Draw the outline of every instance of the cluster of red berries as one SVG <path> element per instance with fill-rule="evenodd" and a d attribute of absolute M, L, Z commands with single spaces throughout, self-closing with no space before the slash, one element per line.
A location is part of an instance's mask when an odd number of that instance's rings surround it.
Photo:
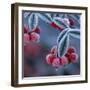
<path fill-rule="evenodd" d="M 56 68 L 58 68 L 58 67 L 66 65 L 70 63 L 75 63 L 78 59 L 78 54 L 76 53 L 76 49 L 74 47 L 70 47 L 67 51 L 68 52 L 64 55 L 66 56 L 58 57 L 57 56 L 57 47 L 56 46 L 52 47 L 52 48 L 50 52 L 51 53 L 47 55 L 46 58 L 46 62 L 50 65 L 51 65 Z"/>
<path fill-rule="evenodd" d="M 27 43 L 31 41 L 34 42 L 39 42 L 40 36 L 40 29 L 41 28 L 37 27 L 32 31 L 30 33 L 27 27 L 24 27 L 24 43 Z"/>

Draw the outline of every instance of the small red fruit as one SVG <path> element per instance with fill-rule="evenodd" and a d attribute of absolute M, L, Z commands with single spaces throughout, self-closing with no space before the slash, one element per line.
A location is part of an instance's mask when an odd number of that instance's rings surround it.
<path fill-rule="evenodd" d="M 40 35 L 34 32 L 32 32 L 31 34 L 30 32 L 29 39 L 34 42 L 38 42 L 40 38 Z"/>
<path fill-rule="evenodd" d="M 52 26 L 57 29 L 61 31 L 63 31 L 63 28 L 58 25 L 54 22 L 52 22 L 51 25 Z"/>
<path fill-rule="evenodd" d="M 67 57 L 64 56 L 60 58 L 61 65 L 67 65 L 69 62 L 67 58 Z"/>
<path fill-rule="evenodd" d="M 60 64 L 59 58 L 54 58 L 52 64 L 53 67 L 57 68 L 61 65 Z"/>
<path fill-rule="evenodd" d="M 74 53 L 71 53 L 69 57 L 70 61 L 74 63 L 78 60 L 78 54 Z"/>
<path fill-rule="evenodd" d="M 71 26 L 75 25 L 74 24 L 74 21 L 71 19 L 69 19 L 70 25 Z"/>
<path fill-rule="evenodd" d="M 65 56 L 67 58 L 69 63 L 71 62 L 70 59 L 70 53 L 66 53 Z"/>
<path fill-rule="evenodd" d="M 74 53 L 76 52 L 76 49 L 73 47 L 72 47 L 68 48 L 68 49 L 67 53 L 71 53 L 69 54 Z"/>
<path fill-rule="evenodd" d="M 52 64 L 53 61 L 55 57 L 53 54 L 48 54 L 46 57 L 46 61 L 48 64 Z"/>
<path fill-rule="evenodd" d="M 40 29 L 41 28 L 37 27 L 32 31 L 37 33 L 40 34 Z"/>
<path fill-rule="evenodd" d="M 56 55 L 57 55 L 57 46 L 53 46 L 51 49 L 50 53 Z"/>
<path fill-rule="evenodd" d="M 70 54 L 71 53 L 67 53 L 64 55 L 68 58 Z"/>
<path fill-rule="evenodd" d="M 25 33 L 24 36 L 24 43 L 28 43 L 29 41 L 29 35 Z"/>

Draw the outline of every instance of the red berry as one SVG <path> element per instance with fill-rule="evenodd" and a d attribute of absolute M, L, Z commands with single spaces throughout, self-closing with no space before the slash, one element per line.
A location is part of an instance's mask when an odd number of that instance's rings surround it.
<path fill-rule="evenodd" d="M 74 21 L 71 19 L 69 19 L 70 25 L 71 26 L 75 25 L 74 24 Z"/>
<path fill-rule="evenodd" d="M 71 53 L 67 53 L 64 55 L 68 58 L 70 54 Z"/>
<path fill-rule="evenodd" d="M 28 32 L 29 36 L 32 32 Z"/>
<path fill-rule="evenodd" d="M 61 64 L 62 65 L 67 65 L 69 62 L 67 58 L 67 57 L 64 56 L 60 58 L 61 62 L 60 60 Z"/>
<path fill-rule="evenodd" d="M 67 58 L 69 63 L 71 62 L 70 59 L 70 53 L 66 53 L 65 56 Z"/>
<path fill-rule="evenodd" d="M 24 36 L 24 42 L 25 44 L 29 42 L 29 35 L 25 33 Z"/>
<path fill-rule="evenodd" d="M 52 26 L 57 29 L 61 31 L 63 31 L 63 28 L 58 25 L 54 22 L 52 22 L 51 25 Z"/>
<path fill-rule="evenodd" d="M 68 25 L 70 25 L 70 22 L 68 18 L 64 18 L 64 22 Z"/>
<path fill-rule="evenodd" d="M 40 29 L 41 28 L 37 27 L 32 31 L 37 33 L 40 34 Z"/>
<path fill-rule="evenodd" d="M 57 46 L 53 46 L 50 52 L 52 54 L 57 55 Z"/>
<path fill-rule="evenodd" d="M 70 61 L 74 63 L 75 62 L 78 60 L 78 55 L 75 53 L 71 53 L 69 57 Z"/>
<path fill-rule="evenodd" d="M 52 64 L 53 67 L 57 68 L 61 65 L 60 64 L 59 58 L 54 58 Z"/>
<path fill-rule="evenodd" d="M 76 49 L 73 47 L 72 47 L 68 48 L 68 49 L 67 53 L 71 53 L 69 54 L 74 53 L 76 52 Z"/>
<path fill-rule="evenodd" d="M 38 42 L 40 38 L 40 35 L 34 32 L 32 32 L 31 34 L 30 32 L 29 39 L 34 42 Z"/>
<path fill-rule="evenodd" d="M 48 64 L 52 64 L 53 60 L 54 60 L 55 56 L 51 54 L 48 54 L 46 57 L 46 61 Z"/>

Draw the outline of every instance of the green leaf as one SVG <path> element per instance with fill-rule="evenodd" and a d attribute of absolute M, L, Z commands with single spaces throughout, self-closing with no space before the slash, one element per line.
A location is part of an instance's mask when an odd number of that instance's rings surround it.
<path fill-rule="evenodd" d="M 70 29 L 69 31 L 69 35 L 75 38 L 80 39 L 80 30 L 78 29 Z"/>
<path fill-rule="evenodd" d="M 38 24 L 38 17 L 36 13 L 32 13 L 29 17 L 28 21 L 29 27 L 29 28 L 31 31 L 36 28 L 36 27 Z"/>
<path fill-rule="evenodd" d="M 39 18 L 40 18 L 44 21 L 48 23 L 51 23 L 52 22 L 52 18 L 50 14 L 48 13 L 38 13 Z"/>
<path fill-rule="evenodd" d="M 70 29 L 68 28 L 65 29 L 61 32 L 57 38 L 57 45 L 60 41 L 68 31 Z"/>
<path fill-rule="evenodd" d="M 25 12 L 24 14 L 24 18 L 26 18 L 32 13 L 30 12 Z"/>
<path fill-rule="evenodd" d="M 67 32 L 62 38 L 58 44 L 58 57 L 60 57 L 64 56 L 69 46 L 69 37 Z"/>
<path fill-rule="evenodd" d="M 53 20 L 56 24 L 57 22 L 57 25 L 65 29 L 65 28 L 70 27 L 65 23 L 64 19 L 63 19 L 59 17 L 55 17 Z"/>

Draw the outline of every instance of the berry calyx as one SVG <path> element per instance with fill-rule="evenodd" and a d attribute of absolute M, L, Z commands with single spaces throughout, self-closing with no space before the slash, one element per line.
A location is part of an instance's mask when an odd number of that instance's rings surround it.
<path fill-rule="evenodd" d="M 53 54 L 48 54 L 46 57 L 46 61 L 48 64 L 52 64 L 53 61 L 55 57 Z"/>

